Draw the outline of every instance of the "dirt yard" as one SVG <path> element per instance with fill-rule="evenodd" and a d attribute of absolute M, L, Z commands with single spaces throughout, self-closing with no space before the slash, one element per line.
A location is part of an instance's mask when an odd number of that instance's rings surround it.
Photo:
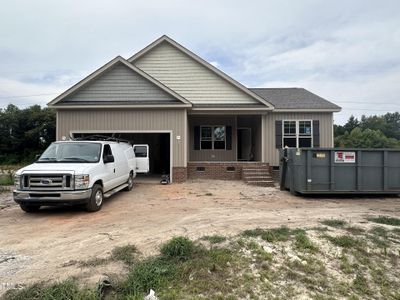
<path fill-rule="evenodd" d="M 2 288 L 0 294 L 8 287 L 40 281 L 64 279 L 73 275 L 87 282 L 95 282 L 103 274 L 123 272 L 123 265 L 116 263 L 95 267 L 82 267 L 77 262 L 97 258 L 107 257 L 114 247 L 129 244 L 135 244 L 144 256 L 157 253 L 159 244 L 177 235 L 183 235 L 192 238 L 213 234 L 234 235 L 248 229 L 286 225 L 290 227 L 310 227 L 318 225 L 321 220 L 336 218 L 344 219 L 351 224 L 364 223 L 366 216 L 383 215 L 400 217 L 400 198 L 392 197 L 328 198 L 314 197 L 310 198 L 296 197 L 275 188 L 252 187 L 238 181 L 199 180 L 165 186 L 149 184 L 137 184 L 132 192 L 121 192 L 107 201 L 99 213 L 87 213 L 77 208 L 46 208 L 34 214 L 24 213 L 17 205 L 12 202 L 10 193 L 0 193 L 0 275 Z"/>

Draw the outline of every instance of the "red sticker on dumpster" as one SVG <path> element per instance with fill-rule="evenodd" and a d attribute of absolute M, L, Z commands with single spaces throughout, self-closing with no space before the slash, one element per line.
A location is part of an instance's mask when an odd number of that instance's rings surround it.
<path fill-rule="evenodd" d="M 355 152 L 341 151 L 335 151 L 335 163 L 355 163 L 356 159 L 356 154 Z"/>

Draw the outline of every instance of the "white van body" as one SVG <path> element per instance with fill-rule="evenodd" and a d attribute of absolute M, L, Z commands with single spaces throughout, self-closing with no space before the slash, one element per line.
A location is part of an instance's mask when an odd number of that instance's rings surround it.
<path fill-rule="evenodd" d="M 67 205 L 72 205 L 76 204 L 85 205 L 88 211 L 98 211 L 102 205 L 102 200 L 123 189 L 130 191 L 133 187 L 133 180 L 136 176 L 137 172 L 135 153 L 132 146 L 126 142 L 81 140 L 72 140 L 70 141 L 61 141 L 52 143 L 49 147 L 36 162 L 18 170 L 15 176 L 15 189 L 13 193 L 14 200 L 19 204 L 24 211 L 31 212 L 38 210 L 40 206 Z"/>

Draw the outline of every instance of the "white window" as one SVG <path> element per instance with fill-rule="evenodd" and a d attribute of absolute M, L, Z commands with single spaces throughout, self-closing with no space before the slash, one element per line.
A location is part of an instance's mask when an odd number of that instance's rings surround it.
<path fill-rule="evenodd" d="M 211 149 L 218 150 L 220 149 L 225 150 L 226 148 L 226 133 L 225 126 L 201 126 L 200 135 L 200 149 Z"/>
<path fill-rule="evenodd" d="M 312 147 L 313 143 L 312 138 L 312 121 L 308 120 L 294 121 L 296 120 L 286 120 L 288 121 L 283 121 L 282 126 L 283 126 L 282 145 L 284 147 L 291 147 L 295 148 L 308 147 Z"/>

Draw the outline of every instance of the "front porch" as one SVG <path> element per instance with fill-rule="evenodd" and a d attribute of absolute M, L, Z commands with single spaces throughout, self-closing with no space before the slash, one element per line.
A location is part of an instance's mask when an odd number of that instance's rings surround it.
<path fill-rule="evenodd" d="M 189 142 L 187 170 L 187 178 L 193 178 L 235 180 L 243 180 L 247 183 L 255 185 L 268 186 L 273 185 L 273 181 L 270 175 L 269 164 L 263 161 L 263 123 L 261 114 L 245 115 L 241 114 L 231 115 L 204 114 L 200 115 L 189 115 L 188 120 Z"/>
<path fill-rule="evenodd" d="M 254 115 L 189 115 L 188 119 L 189 129 L 189 138 L 188 163 L 197 162 L 263 162 L 262 154 L 263 150 L 262 139 L 262 115 L 256 114 Z"/>

